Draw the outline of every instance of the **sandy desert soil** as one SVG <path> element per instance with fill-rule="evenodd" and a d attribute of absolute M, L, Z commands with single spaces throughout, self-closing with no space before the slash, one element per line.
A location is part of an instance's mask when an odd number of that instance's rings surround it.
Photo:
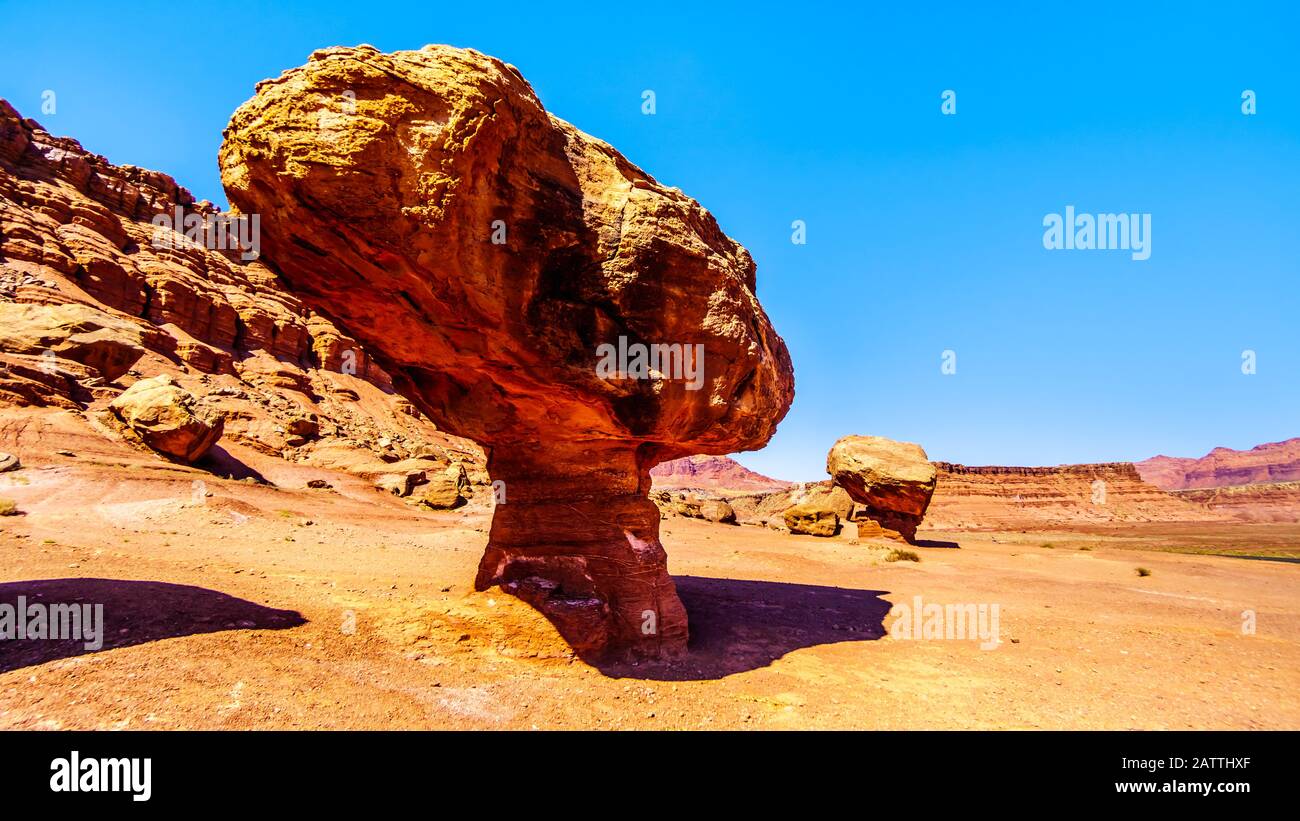
<path fill-rule="evenodd" d="M 79 422 L 44 413 L 38 431 L 9 432 L 8 442 L 41 442 L 48 454 L 27 457 L 22 471 L 0 475 L 0 495 L 16 500 L 21 515 L 0 518 L 0 599 L 104 602 L 107 649 L 85 654 L 78 642 L 4 642 L 0 650 L 0 728 L 1300 728 L 1300 564 L 1170 552 L 1177 548 L 1293 553 L 1300 540 L 1300 525 L 1156 525 L 1048 533 L 924 532 L 919 562 L 884 560 L 893 543 L 824 539 L 675 518 L 664 521 L 663 540 L 694 631 L 690 657 L 676 664 L 598 669 L 572 657 L 546 620 L 499 590 L 476 594 L 468 586 L 486 541 L 489 513 L 478 506 L 449 512 L 418 511 L 354 479 L 229 448 L 281 488 L 235 481 L 78 438 Z M 906 640 L 887 635 L 903 604 L 998 604 L 1001 645 L 983 651 L 978 640 Z M 336 490 L 307 490 L 306 481 L 326 474 Z M 1256 633 L 1243 635 L 1243 611 L 1255 612 Z"/>

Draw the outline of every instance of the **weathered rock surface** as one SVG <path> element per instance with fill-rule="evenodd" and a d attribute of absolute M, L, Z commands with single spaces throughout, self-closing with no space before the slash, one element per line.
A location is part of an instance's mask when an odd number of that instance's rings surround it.
<path fill-rule="evenodd" d="M 854 502 L 863 507 L 854 515 L 877 523 L 886 535 L 896 534 L 909 542 L 914 541 L 916 530 L 923 518 L 935 489 L 937 472 L 919 445 L 870 436 L 846 436 L 837 441 L 828 453 L 827 470 L 835 485 L 843 488 Z"/>
<path fill-rule="evenodd" d="M 167 374 L 137 381 L 110 404 L 111 411 L 146 444 L 157 451 L 186 462 L 194 462 L 201 458 L 221 436 L 224 421 L 220 415 L 208 409 L 200 409 L 194 396 L 180 387 Z"/>
<path fill-rule="evenodd" d="M 320 431 L 319 421 L 314 413 L 308 413 L 290 419 L 286 426 L 286 444 L 292 447 L 300 446 L 317 437 Z"/>
<path fill-rule="evenodd" d="M 853 502 L 842 488 L 835 487 L 829 480 L 818 482 L 792 483 L 787 489 L 771 492 L 728 495 L 727 500 L 736 513 L 738 524 L 763 526 L 778 530 L 787 530 L 783 513 L 792 506 L 807 504 L 834 512 L 841 522 L 850 520 L 855 506 Z"/>
<path fill-rule="evenodd" d="M 187 217 L 217 217 L 216 207 L 199 201 L 164 173 L 110 163 L 68 138 L 54 137 L 0 99 L 0 412 L 11 406 L 55 407 L 76 411 L 101 410 L 140 374 L 169 374 L 204 406 L 220 411 L 226 421 L 223 438 L 276 458 L 368 474 L 378 469 L 377 463 L 426 456 L 431 470 L 464 463 L 476 485 L 486 482 L 483 453 L 474 443 L 438 431 L 431 421 L 391 390 L 391 381 L 362 345 L 324 317 L 311 311 L 269 267 L 238 252 L 179 242 L 155 243 L 160 231 L 151 222 L 180 208 Z"/>
<path fill-rule="evenodd" d="M 0 452 L 0 473 L 8 472 L 14 470 L 21 468 L 21 463 L 18 457 L 12 454 Z"/>
<path fill-rule="evenodd" d="M 385 473 L 374 480 L 377 488 L 396 496 L 403 497 L 411 496 L 416 487 L 427 482 L 427 476 L 423 470 L 414 470 L 400 473 Z"/>
<path fill-rule="evenodd" d="M 701 500 L 698 506 L 699 518 L 716 523 L 731 524 L 736 524 L 736 515 L 734 510 L 727 502 L 720 500 Z"/>
<path fill-rule="evenodd" d="M 786 526 L 791 533 L 827 537 L 836 535 L 840 528 L 840 518 L 835 511 L 814 503 L 804 503 L 787 508 L 782 515 Z"/>
<path fill-rule="evenodd" d="M 219 158 L 228 195 L 241 212 L 261 216 L 262 255 L 312 307 L 357 338 L 410 401 L 443 428 L 485 445 L 491 477 L 505 482 L 509 503 L 496 507 L 489 543 L 475 583 L 480 590 L 499 584 L 543 611 L 578 652 L 593 657 L 673 655 L 685 650 L 687 618 L 666 569 L 656 506 L 647 498 L 652 465 L 692 454 L 723 454 L 765 445 L 794 398 L 790 358 L 755 297 L 755 263 L 697 202 L 651 178 L 608 146 L 547 113 L 516 68 L 476 52 L 439 46 L 386 55 L 364 46 L 319 50 L 306 65 L 259 84 L 257 94 L 233 115 Z M 598 372 L 600 345 L 702 345 L 702 378 L 695 385 L 682 364 L 634 379 Z"/>
<path fill-rule="evenodd" d="M 464 466 L 454 465 L 443 471 L 430 475 L 427 482 L 418 489 L 416 503 L 434 509 L 453 509 L 464 503 L 469 487 L 469 482 Z"/>
<path fill-rule="evenodd" d="M 397 496 L 406 498 L 412 503 L 433 509 L 452 509 L 462 504 L 471 493 L 467 472 L 462 464 L 454 463 L 444 467 L 436 463 L 429 463 L 422 459 L 410 459 L 388 467 L 390 471 L 371 477 L 376 487 Z M 393 472 L 392 468 L 404 468 Z"/>
<path fill-rule="evenodd" d="M 664 490 L 653 490 L 650 495 L 651 500 L 656 504 L 663 515 L 674 515 L 705 520 L 717 523 L 736 524 L 736 512 L 727 501 L 719 498 L 703 498 L 682 493 L 674 493 Z"/>
<path fill-rule="evenodd" d="M 0 349 L 13 354 L 69 360 L 94 369 L 104 381 L 111 382 L 123 375 L 145 354 L 144 331 L 128 318 L 119 318 L 87 305 L 72 303 L 45 305 L 26 303 L 0 302 Z"/>

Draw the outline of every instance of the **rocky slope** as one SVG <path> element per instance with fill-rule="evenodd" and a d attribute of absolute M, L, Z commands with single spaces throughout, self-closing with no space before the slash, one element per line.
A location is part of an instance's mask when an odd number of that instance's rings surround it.
<path fill-rule="evenodd" d="M 655 466 L 650 472 L 653 486 L 658 489 L 686 489 L 707 490 L 723 495 L 747 493 L 780 491 L 792 487 L 793 483 L 774 479 L 747 469 L 728 456 L 693 455 L 665 462 Z"/>
<path fill-rule="evenodd" d="M 241 248 L 218 250 L 186 242 L 168 229 L 160 233 L 153 219 L 177 213 L 213 217 L 218 209 L 195 198 L 164 173 L 110 163 L 67 138 L 54 137 L 0 100 L 0 415 L 11 409 L 23 425 L 0 423 L 8 431 L 31 427 L 18 408 L 50 408 L 71 412 L 89 441 L 115 438 L 107 405 L 140 378 L 167 375 L 197 401 L 203 413 L 219 416 L 225 429 L 204 463 L 218 475 L 252 475 L 229 451 L 243 447 L 277 459 L 378 478 L 393 472 L 441 471 L 462 464 L 482 483 L 483 452 L 472 443 L 445 434 L 391 388 L 391 380 L 359 343 L 307 306 L 262 262 L 243 259 Z M 39 462 L 41 441 L 17 437 L 9 444 L 35 451 L 24 461 Z"/>
<path fill-rule="evenodd" d="M 784 490 L 743 494 L 729 497 L 728 501 L 735 512 L 737 523 L 771 528 L 777 530 L 789 530 L 784 514 L 792 507 L 803 506 L 836 514 L 834 532 L 840 532 L 840 524 L 850 520 L 858 507 L 843 489 L 835 486 L 829 479 L 818 482 L 797 483 Z"/>
<path fill-rule="evenodd" d="M 309 304 L 361 341 L 405 397 L 445 429 L 485 445 L 492 479 L 504 482 L 509 503 L 498 505 L 476 587 L 500 586 L 536 605 L 583 655 L 665 656 L 685 651 L 686 615 L 666 569 L 656 506 L 648 499 L 651 466 L 697 453 L 723 454 L 765 445 L 794 398 L 790 356 L 756 299 L 755 263 L 697 202 L 651 178 L 608 146 L 549 114 L 516 68 L 477 52 L 436 45 L 391 55 L 363 46 L 318 50 L 306 65 L 259 84 L 256 96 L 234 113 L 219 156 L 226 193 L 242 213 L 261 216 L 263 255 Z"/>
<path fill-rule="evenodd" d="M 1300 436 L 1281 442 L 1262 444 L 1249 450 L 1241 451 L 1220 447 L 1199 458 L 1177 458 L 1160 455 L 1135 464 L 1143 480 L 1167 490 L 1225 487 L 1258 483 L 1300 482 Z"/>

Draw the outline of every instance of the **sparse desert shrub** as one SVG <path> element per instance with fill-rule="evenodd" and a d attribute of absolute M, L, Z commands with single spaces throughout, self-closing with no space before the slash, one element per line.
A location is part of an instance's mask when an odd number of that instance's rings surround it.
<path fill-rule="evenodd" d="M 6 498 L 0 498 L 0 516 L 10 516 L 15 515 L 19 512 L 16 504 L 13 500 Z"/>
<path fill-rule="evenodd" d="M 1050 542 L 1043 542 L 1040 546 L 1047 549 L 1054 549 L 1055 545 Z"/>
<path fill-rule="evenodd" d="M 1090 551 L 1094 550 L 1093 546 L 1089 545 L 1084 545 L 1078 548 L 1081 551 Z"/>
<path fill-rule="evenodd" d="M 894 548 L 886 555 L 885 560 L 890 562 L 901 561 L 906 561 L 919 562 L 920 558 L 918 554 L 913 551 L 899 548 Z"/>
<path fill-rule="evenodd" d="M 1145 567 L 1137 567 L 1136 572 L 1139 577 L 1146 577 L 1151 575 L 1152 571 Z"/>

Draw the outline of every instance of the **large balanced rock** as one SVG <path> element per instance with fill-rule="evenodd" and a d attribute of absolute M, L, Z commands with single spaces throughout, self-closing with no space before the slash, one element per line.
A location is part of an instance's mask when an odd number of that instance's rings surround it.
<path fill-rule="evenodd" d="M 174 383 L 169 375 L 164 374 L 152 378 L 139 380 L 110 403 L 111 411 L 149 447 L 166 455 L 188 462 L 193 462 L 201 458 L 220 437 L 223 429 L 223 420 L 220 415 L 206 410 L 197 410 L 194 396 Z"/>
<path fill-rule="evenodd" d="M 835 484 L 845 490 L 854 502 L 862 506 L 855 516 L 878 524 L 885 535 L 912 541 L 933 495 L 936 484 L 937 472 L 920 445 L 871 436 L 846 436 L 835 443 L 827 456 L 827 470 Z"/>
<path fill-rule="evenodd" d="M 685 650 L 687 617 L 666 569 L 656 506 L 647 498 L 652 465 L 691 454 L 723 454 L 764 445 L 794 398 L 789 354 L 756 299 L 754 261 L 696 201 L 655 181 L 609 146 L 548 114 L 516 68 L 474 51 L 439 46 L 388 54 L 363 46 L 317 51 L 306 65 L 259 84 L 256 96 L 233 114 L 219 158 L 229 200 L 243 214 L 260 214 L 262 255 L 308 304 L 361 342 L 406 397 L 441 428 L 484 444 L 491 478 L 504 484 L 475 584 L 479 590 L 498 585 L 539 607 L 582 656 L 663 656 Z"/>

